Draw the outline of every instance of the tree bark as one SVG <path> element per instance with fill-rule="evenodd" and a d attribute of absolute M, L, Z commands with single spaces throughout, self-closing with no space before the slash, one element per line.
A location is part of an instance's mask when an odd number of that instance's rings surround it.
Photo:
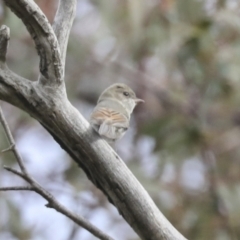
<path fill-rule="evenodd" d="M 84 171 L 88 177 L 97 187 L 101 189 L 108 198 L 110 202 L 114 204 L 124 218 L 142 239 L 151 240 L 178 240 L 185 239 L 170 223 L 163 215 L 156 206 L 148 194 L 124 163 L 112 148 L 92 130 L 89 124 L 77 110 L 72 106 L 67 97 L 64 81 L 64 74 L 66 50 L 70 29 L 74 18 L 76 5 L 76 0 L 60 0 L 58 10 L 55 17 L 53 27 L 51 27 L 45 16 L 34 2 L 30 0 L 5 0 L 6 5 L 21 19 L 27 28 L 35 43 L 38 54 L 40 58 L 40 76 L 38 81 L 31 81 L 23 78 L 17 75 L 8 69 L 5 61 L 9 36 L 9 29 L 5 26 L 1 27 L 0 32 L 0 99 L 9 103 L 25 111 L 42 124 L 59 144 L 65 149 Z"/>

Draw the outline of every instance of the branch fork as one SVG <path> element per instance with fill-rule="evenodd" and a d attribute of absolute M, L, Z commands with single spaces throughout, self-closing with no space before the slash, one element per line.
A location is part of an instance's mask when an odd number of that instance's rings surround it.
<path fill-rule="evenodd" d="M 5 3 L 23 22 L 35 43 L 40 60 L 40 75 L 37 82 L 26 79 L 9 70 L 6 64 L 6 55 L 9 38 L 9 29 L 5 26 L 0 27 L 0 99 L 9 103 L 23 110 L 42 124 L 42 125 L 53 137 L 60 145 L 84 171 L 89 178 L 97 187 L 101 189 L 108 198 L 118 209 L 124 218 L 142 239 L 151 240 L 183 240 L 185 239 L 170 223 L 163 215 L 145 190 L 120 158 L 105 141 L 98 136 L 89 126 L 89 124 L 83 117 L 70 103 L 66 96 L 66 91 L 64 83 L 65 59 L 68 39 L 75 13 L 77 0 L 60 0 L 57 12 L 54 21 L 53 27 L 50 25 L 45 16 L 33 0 L 4 0 Z M 10 168 L 4 168 L 24 179 L 30 186 L 14 187 L 20 190 L 33 190 L 48 200 L 48 206 L 53 206 L 58 211 L 66 214 L 66 209 L 57 203 L 51 194 L 49 193 L 29 175 L 18 152 L 14 146 L 14 140 L 9 138 L 10 146 L 7 150 L 12 150 L 17 160 L 21 170 L 20 172 Z M 70 214 L 68 217 L 77 223 L 76 215 Z M 61 211 L 55 206 L 61 206 Z M 12 186 L 7 190 L 13 190 Z M 105 235 L 106 239 L 112 239 Z M 7 133 L 9 128 L 5 128 Z"/>

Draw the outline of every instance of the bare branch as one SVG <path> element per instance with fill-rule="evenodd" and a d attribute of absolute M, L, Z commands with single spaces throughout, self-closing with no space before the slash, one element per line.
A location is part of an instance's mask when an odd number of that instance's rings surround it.
<path fill-rule="evenodd" d="M 101 231 L 85 219 L 82 217 L 71 212 L 62 205 L 59 203 L 58 203 L 56 199 L 52 196 L 49 199 L 49 196 L 45 196 L 40 193 L 38 194 L 40 194 L 46 199 L 50 202 L 45 206 L 47 207 L 55 209 L 56 211 L 61 213 L 63 214 L 72 220 L 77 224 L 87 230 L 100 239 L 107 240 L 112 240 L 114 239 Z"/>
<path fill-rule="evenodd" d="M 10 144 L 12 148 L 12 150 L 14 154 L 21 169 L 21 170 L 26 177 L 30 177 L 29 176 L 25 167 L 23 163 L 23 161 L 18 151 L 16 150 L 15 143 L 14 139 L 12 135 L 9 127 L 3 115 L 3 113 L 1 107 L 0 108 L 0 121 L 5 131 L 5 133 Z"/>
<path fill-rule="evenodd" d="M 87 230 L 95 236 L 103 240 L 112 240 L 114 239 L 104 233 L 92 224 L 82 217 L 71 212 L 56 200 L 52 194 L 45 189 L 39 184 L 34 180 L 33 179 L 34 183 L 29 183 L 32 185 L 30 186 L 22 186 L 8 187 L 4 187 L 0 188 L 0 191 L 6 191 L 21 190 L 21 191 L 25 190 L 29 191 L 33 191 L 37 193 L 42 196 L 42 197 L 48 201 L 48 204 L 46 204 L 46 207 L 55 209 L 57 212 L 61 213 L 66 216 L 72 220 L 77 224 Z M 19 176 L 28 182 L 29 182 L 28 178 L 23 174 L 13 169 L 7 167 L 3 167 L 7 170 Z"/>
<path fill-rule="evenodd" d="M 29 98 L 28 97 L 31 92 L 33 93 L 34 87 L 34 82 L 31 81 L 22 77 L 21 77 L 10 70 L 9 70 L 5 64 L 3 65 L 0 64 L 0 100 L 3 100 L 17 107 L 26 111 L 26 108 L 30 109 L 34 107 L 34 103 L 33 99 L 29 102 Z M 33 104 L 29 105 L 30 102 L 32 103 Z"/>
<path fill-rule="evenodd" d="M 8 152 L 13 150 L 14 144 L 11 145 L 7 148 L 1 151 L 3 153 Z"/>
<path fill-rule="evenodd" d="M 31 186 L 15 186 L 11 187 L 0 187 L 0 191 L 34 191 L 34 188 Z"/>
<path fill-rule="evenodd" d="M 6 166 L 4 166 L 4 169 L 18 176 L 28 182 L 29 182 L 29 179 L 22 173 L 16 170 Z"/>
<path fill-rule="evenodd" d="M 51 26 L 46 17 L 39 8 L 34 1 L 28 0 L 4 0 L 5 4 L 21 19 L 27 28 L 35 43 L 37 51 L 40 57 L 40 71 L 43 77 L 39 78 L 41 83 L 50 85 L 61 84 L 63 81 L 63 74 L 60 53 L 59 49 L 58 42 Z"/>
<path fill-rule="evenodd" d="M 68 40 L 73 21 L 75 16 L 77 0 L 60 0 L 58 7 L 58 9 L 54 19 L 53 28 L 55 33 L 58 40 L 59 45 L 61 53 L 61 58 L 63 69 L 64 72 L 65 66 L 66 52 L 67 48 Z"/>
<path fill-rule="evenodd" d="M 16 75 L 6 68 L 0 66 L 0 98 L 24 110 L 40 122 L 50 133 L 54 138 L 70 155 L 83 169 L 91 181 L 99 188 L 103 191 L 110 201 L 114 204 L 125 219 L 138 234 L 142 239 L 151 240 L 161 239 L 168 240 L 183 240 L 185 239 L 171 224 L 163 215 L 159 210 L 145 190 L 120 158 L 104 140 L 103 140 L 90 128 L 89 124 L 83 117 L 70 103 L 66 96 L 66 90 L 63 81 L 63 66 L 61 63 L 61 57 L 64 58 L 67 39 L 63 39 L 58 35 L 61 46 L 62 56 L 60 56 L 60 51 L 56 37 L 50 25 L 41 11 L 32 0 L 4 0 L 7 5 L 21 18 L 35 42 L 40 58 L 40 71 L 44 77 L 40 78 L 39 84 L 30 82 Z M 55 207 L 52 197 L 48 192 L 44 192 L 40 185 L 28 176 L 24 176 L 26 181 L 30 181 L 36 192 L 46 198 L 49 202 L 47 206 Z M 55 19 L 55 26 L 56 34 L 59 29 L 61 17 Z M 20 176 L 20 173 L 12 169 L 6 169 Z M 67 0 L 62 0 L 61 4 L 66 4 Z M 46 84 L 51 87 L 42 87 Z M 59 16 L 61 11 L 59 6 Z M 58 89 L 57 85 L 62 85 Z M 68 30 L 64 33 L 68 34 Z"/>
<path fill-rule="evenodd" d="M 8 44 L 10 37 L 10 32 L 9 28 L 3 25 L 0 29 L 0 62 L 5 63 L 6 59 L 6 56 Z"/>

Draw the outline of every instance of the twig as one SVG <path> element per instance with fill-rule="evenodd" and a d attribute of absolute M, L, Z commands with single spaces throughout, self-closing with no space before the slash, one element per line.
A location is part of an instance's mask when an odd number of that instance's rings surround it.
<path fill-rule="evenodd" d="M 3 127 L 7 138 L 12 148 L 12 152 L 13 152 L 19 165 L 21 169 L 21 170 L 25 176 L 29 177 L 29 176 L 25 167 L 22 160 L 20 155 L 16 149 L 15 146 L 15 142 L 10 130 L 10 129 L 3 115 L 3 113 L 1 107 L 0 108 L 0 121 Z"/>
<path fill-rule="evenodd" d="M 12 187 L 2 187 L 1 186 L 0 191 L 34 191 L 34 188 L 31 186 L 14 186 Z"/>
<path fill-rule="evenodd" d="M 21 178 L 22 178 L 26 181 L 28 182 L 28 178 L 22 173 L 16 170 L 6 166 L 4 166 L 4 169 L 20 177 Z"/>
<path fill-rule="evenodd" d="M 13 145 L 15 144 L 11 145 L 7 148 L 1 151 L 3 153 L 10 151 L 12 151 L 14 146 L 16 145 Z"/>

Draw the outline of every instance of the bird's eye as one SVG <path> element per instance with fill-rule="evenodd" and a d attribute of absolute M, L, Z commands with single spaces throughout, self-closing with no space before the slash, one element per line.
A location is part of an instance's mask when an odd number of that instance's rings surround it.
<path fill-rule="evenodd" d="M 130 95 L 129 92 L 123 92 L 123 95 L 128 97 Z"/>

